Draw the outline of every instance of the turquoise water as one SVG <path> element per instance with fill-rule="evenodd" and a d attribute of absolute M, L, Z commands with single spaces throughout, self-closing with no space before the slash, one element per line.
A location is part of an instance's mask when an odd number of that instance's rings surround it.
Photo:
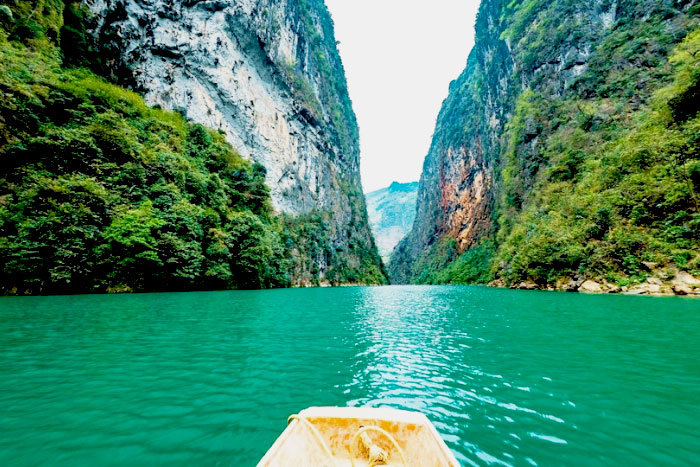
<path fill-rule="evenodd" d="M 287 416 L 311 405 L 387 406 L 424 411 L 464 465 L 591 465 L 696 464 L 700 456 L 700 301 L 669 298 L 595 296 L 458 287 L 388 287 L 104 296 L 0 298 L 0 465 L 254 465 L 284 428 Z"/>

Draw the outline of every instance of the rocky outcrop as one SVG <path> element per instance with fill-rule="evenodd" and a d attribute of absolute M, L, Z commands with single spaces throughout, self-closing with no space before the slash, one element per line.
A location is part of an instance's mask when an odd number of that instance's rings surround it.
<path fill-rule="evenodd" d="M 590 280 L 586 280 L 579 288 L 579 292 L 586 293 L 602 293 L 603 289 L 601 285 L 594 281 Z"/>
<path fill-rule="evenodd" d="M 295 216 L 321 212 L 328 221 L 329 242 L 325 249 L 342 252 L 357 267 L 365 261 L 357 252 L 376 255 L 367 220 L 359 173 L 359 149 L 357 124 L 348 95 L 343 67 L 337 51 L 331 18 L 322 0 L 83 0 L 94 15 L 92 31 L 101 47 L 121 52 L 111 66 L 122 81 L 142 93 L 149 104 L 182 113 L 191 120 L 219 130 L 241 155 L 263 165 L 267 169 L 266 179 L 276 211 Z M 315 258 L 321 281 L 329 258 Z M 369 261 L 379 268 L 377 256 Z"/>
<path fill-rule="evenodd" d="M 684 296 L 687 295 L 700 295 L 700 280 L 699 280 L 686 272 L 678 272 L 669 285 L 675 294 Z"/>
<path fill-rule="evenodd" d="M 656 275 L 649 276 L 645 281 L 622 287 L 611 283 L 604 279 L 578 279 L 563 278 L 553 287 L 536 283 L 530 280 L 511 285 L 510 288 L 521 290 L 543 290 L 565 292 L 576 292 L 586 294 L 621 294 L 625 295 L 678 296 L 696 297 L 700 298 L 700 280 L 685 271 L 671 271 L 671 279 L 662 279 L 658 276 L 668 276 L 668 271 L 656 268 L 651 272 Z M 505 288 L 509 286 L 503 281 L 499 279 L 488 284 L 492 287 Z"/>

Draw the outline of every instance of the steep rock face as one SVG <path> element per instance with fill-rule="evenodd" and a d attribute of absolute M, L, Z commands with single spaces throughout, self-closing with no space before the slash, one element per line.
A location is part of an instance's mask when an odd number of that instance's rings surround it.
<path fill-rule="evenodd" d="M 466 250 L 492 229 L 491 212 L 495 203 L 494 182 L 494 164 L 498 162 L 491 156 L 496 152 L 509 110 L 503 99 L 507 95 L 515 67 L 508 42 L 501 40 L 500 16 L 503 7 L 502 2 L 485 0 L 481 6 L 477 22 L 477 37 L 476 44 L 469 57 L 466 69 L 459 78 L 450 84 L 450 93 L 439 114 L 431 147 L 424 163 L 419 188 L 416 219 L 412 230 L 394 251 L 390 269 L 391 280 L 400 283 L 413 280 L 416 262 L 441 239 L 447 237 L 457 239 L 461 252 Z"/>
<path fill-rule="evenodd" d="M 190 119 L 221 131 L 241 155 L 262 164 L 267 170 L 266 180 L 276 210 L 294 216 L 321 213 L 330 224 L 327 249 L 342 252 L 356 269 L 364 260 L 363 255 L 377 256 L 369 230 L 360 184 L 358 130 L 347 91 L 344 72 L 336 47 L 331 18 L 322 0 L 201 0 L 175 1 L 153 0 L 83 0 L 94 15 L 92 29 L 101 47 L 121 52 L 111 65 L 114 75 L 143 94 L 149 104 L 178 111 Z M 316 260 L 320 280 L 332 260 L 321 254 Z M 369 261 L 378 268 L 378 257 Z"/>
<path fill-rule="evenodd" d="M 666 70 L 636 75 L 637 70 L 653 70 L 696 23 L 696 1 L 651 0 L 530 1 L 483 0 L 476 24 L 476 41 L 463 74 L 450 85 L 450 92 L 441 109 L 430 150 L 425 160 L 419 188 L 417 214 L 412 232 L 395 248 L 389 270 L 393 282 L 415 282 L 429 268 L 442 268 L 456 257 L 485 242 L 498 241 L 508 235 L 517 214 L 532 202 L 531 193 L 541 180 L 541 169 L 549 165 L 544 154 L 550 136 L 566 123 L 563 110 L 551 113 L 564 121 L 547 121 L 527 106 L 528 99 L 581 109 L 585 98 L 598 103 L 605 99 L 620 98 L 619 108 L 632 112 L 644 105 L 654 90 L 668 82 Z M 455 249 L 437 262 L 434 258 L 448 240 Z M 615 84 L 622 88 L 621 77 L 637 83 L 627 89 L 614 89 Z M 634 30 L 640 30 L 649 37 L 634 38 Z"/>

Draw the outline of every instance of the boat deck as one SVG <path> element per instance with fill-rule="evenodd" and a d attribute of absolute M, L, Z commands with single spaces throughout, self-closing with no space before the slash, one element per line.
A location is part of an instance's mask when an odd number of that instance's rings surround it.
<path fill-rule="evenodd" d="M 350 453 L 351 445 L 354 437 L 356 457 L 355 467 L 367 467 L 369 463 L 368 458 L 368 448 L 354 436 L 362 427 L 375 427 L 388 433 L 397 443 L 405 455 L 408 465 L 423 466 L 455 466 L 459 465 L 453 455 L 426 416 L 420 413 L 389 409 L 318 407 L 313 407 L 300 412 L 299 417 L 309 422 L 311 427 L 305 421 L 294 419 L 257 467 L 285 466 L 351 466 Z M 390 455 L 385 466 L 403 466 L 399 452 L 388 437 L 376 431 L 370 431 L 366 433 L 373 444 Z"/>

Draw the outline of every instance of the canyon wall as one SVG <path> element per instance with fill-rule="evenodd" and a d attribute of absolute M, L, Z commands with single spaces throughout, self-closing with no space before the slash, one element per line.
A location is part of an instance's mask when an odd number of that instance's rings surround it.
<path fill-rule="evenodd" d="M 325 236 L 317 246 L 301 232 L 299 240 L 300 258 L 295 273 L 298 284 L 318 280 L 347 281 L 364 276 L 368 268 L 373 276 L 381 268 L 368 225 L 359 172 L 359 134 L 334 36 L 332 20 L 322 0 L 192 0 L 184 1 L 150 0 L 83 0 L 93 14 L 91 29 L 101 49 L 111 51 L 110 72 L 115 80 L 143 94 L 150 105 L 180 112 L 189 119 L 220 131 L 241 155 L 264 166 L 274 208 L 285 215 L 301 219 L 302 223 L 320 224 Z"/>
<path fill-rule="evenodd" d="M 418 197 L 417 216 L 411 233 L 395 248 L 389 270 L 393 282 L 452 282 L 459 268 L 473 268 L 475 274 L 462 274 L 464 282 L 486 282 L 497 278 L 502 283 L 533 281 L 543 288 L 565 277 L 594 275 L 613 270 L 629 278 L 635 272 L 624 268 L 624 257 L 633 256 L 639 262 L 652 259 L 660 264 L 670 260 L 672 248 L 620 250 L 618 264 L 594 265 L 585 259 L 609 246 L 616 225 L 628 225 L 632 207 L 606 204 L 610 193 L 596 187 L 583 188 L 583 176 L 592 174 L 594 161 L 609 157 L 599 152 L 620 141 L 614 138 L 637 132 L 635 116 L 647 115 L 662 89 L 679 80 L 678 68 L 669 57 L 698 25 L 698 2 L 665 0 L 525 1 L 483 0 L 476 23 L 476 41 L 463 74 L 453 82 L 438 117 L 432 144 L 423 166 Z M 569 213 L 577 202 L 576 191 L 606 199 L 581 206 L 578 220 Z M 692 209 L 693 185 L 682 194 L 683 201 L 666 209 L 666 214 Z M 568 224 L 559 236 L 549 233 L 543 220 L 551 218 L 550 227 L 563 217 Z M 584 232 L 597 222 L 602 226 L 600 235 L 588 238 Z M 642 227 L 653 238 L 661 224 L 652 222 Z M 543 243 L 525 257 L 518 247 Z M 650 167 L 627 167 L 620 170 L 643 171 Z M 571 168 L 575 174 L 567 177 L 556 175 Z M 672 183 L 685 184 L 679 174 Z M 571 199 L 567 206 L 554 201 Z"/>

